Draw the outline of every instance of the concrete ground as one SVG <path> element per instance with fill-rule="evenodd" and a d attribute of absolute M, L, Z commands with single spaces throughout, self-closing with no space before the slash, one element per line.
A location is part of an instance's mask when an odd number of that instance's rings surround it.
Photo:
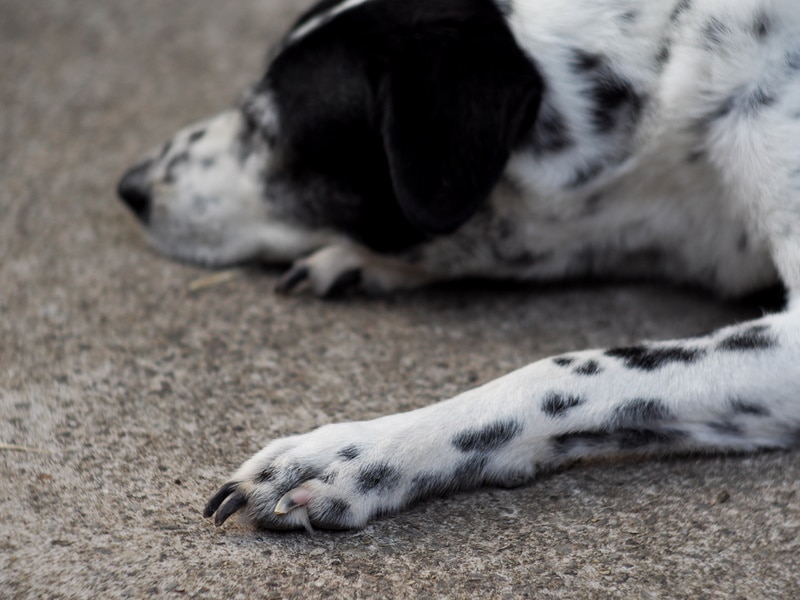
<path fill-rule="evenodd" d="M 646 285 L 491 288 L 478 285 L 439 288 L 388 298 L 323 302 L 305 297 L 277 297 L 272 291 L 277 271 L 245 270 L 226 283 L 191 292 L 190 283 L 208 273 L 166 261 L 147 248 L 133 220 L 112 195 L 115 179 L 139 154 L 183 124 L 227 105 L 257 73 L 267 46 L 307 2 L 299 0 L 136 0 L 0 0 L 0 508 L 0 598 L 276 597 L 697 598 L 797 598 L 800 594 L 800 452 L 580 466 L 511 492 L 492 489 L 434 500 L 353 533 L 279 534 L 252 531 L 233 521 L 220 530 L 199 515 L 206 499 L 240 462 L 270 438 L 345 419 L 366 418 L 430 403 L 546 355 L 578 348 L 694 334 L 759 313 L 758 305 L 723 305 L 701 294 Z"/>

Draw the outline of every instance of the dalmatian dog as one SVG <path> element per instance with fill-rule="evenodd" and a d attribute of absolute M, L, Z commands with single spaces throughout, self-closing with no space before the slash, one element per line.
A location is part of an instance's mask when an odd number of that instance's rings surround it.
<path fill-rule="evenodd" d="M 140 220 L 152 245 L 169 257 L 215 267 L 252 260 L 292 264 L 277 286 L 283 292 L 305 290 L 323 297 L 349 287 L 379 294 L 467 276 L 543 281 L 582 277 L 653 278 L 702 286 L 729 298 L 781 282 L 789 292 L 786 310 L 696 338 L 574 352 L 540 361 L 437 405 L 368 421 L 336 424 L 275 441 L 246 461 L 209 501 L 204 514 L 220 525 L 237 512 L 245 523 L 269 529 L 354 528 L 426 498 L 483 485 L 515 486 L 577 458 L 790 448 L 800 441 L 800 11 L 793 0 L 324 0 L 301 16 L 272 54 L 266 72 L 229 111 L 183 130 L 127 173 L 120 182 L 118 193 Z"/>

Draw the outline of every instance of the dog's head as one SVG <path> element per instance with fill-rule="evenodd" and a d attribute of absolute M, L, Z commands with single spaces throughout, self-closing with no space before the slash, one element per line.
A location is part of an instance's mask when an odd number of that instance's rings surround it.
<path fill-rule="evenodd" d="M 212 265 L 223 265 L 254 258 L 280 261 L 289 260 L 341 235 L 380 251 L 400 250 L 434 235 L 451 233 L 471 217 L 496 184 L 513 149 L 531 127 L 539 105 L 543 84 L 534 66 L 517 45 L 500 10 L 493 0 L 323 0 L 296 23 L 274 54 L 265 74 L 235 107 L 207 121 L 186 128 L 128 172 L 119 183 L 119 194 L 143 223 L 152 244 L 171 257 Z"/>

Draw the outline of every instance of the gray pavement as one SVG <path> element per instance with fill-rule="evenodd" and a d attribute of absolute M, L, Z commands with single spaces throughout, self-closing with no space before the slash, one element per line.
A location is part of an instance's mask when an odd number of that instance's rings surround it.
<path fill-rule="evenodd" d="M 147 248 L 133 220 L 112 196 L 115 179 L 138 154 L 184 124 L 223 107 L 257 74 L 267 46 L 307 2 L 285 0 L 136 0 L 0 0 L 0 445 L 0 598 L 236 597 L 737 598 L 800 598 L 800 452 L 577 466 L 517 490 L 486 490 L 432 501 L 358 531 L 319 535 L 258 533 L 234 522 L 219 530 L 199 515 L 205 501 L 231 470 L 269 439 L 338 420 L 367 418 L 431 403 L 548 354 L 587 347 L 694 334 L 759 313 L 758 305 L 723 304 L 701 294 L 655 286 L 444 287 L 382 299 L 354 298 L 332 302 L 274 296 L 275 271 L 245 270 L 226 283 L 192 292 L 189 285 L 207 272 L 166 261 Z"/>

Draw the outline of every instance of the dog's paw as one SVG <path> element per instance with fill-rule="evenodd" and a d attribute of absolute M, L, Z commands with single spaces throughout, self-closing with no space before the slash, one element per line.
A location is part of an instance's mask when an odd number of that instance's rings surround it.
<path fill-rule="evenodd" d="M 273 442 L 245 463 L 209 501 L 204 512 L 205 517 L 215 516 L 215 524 L 222 525 L 232 514 L 239 513 L 244 522 L 258 527 L 281 530 L 302 528 L 343 529 L 363 527 L 372 517 L 399 509 L 405 502 L 407 485 L 410 479 L 403 466 L 387 453 L 386 436 L 374 422 L 329 425 L 304 435 L 287 438 Z"/>
<path fill-rule="evenodd" d="M 356 289 L 373 294 L 386 293 L 420 286 L 431 281 L 432 277 L 418 268 L 396 259 L 377 255 L 363 248 L 351 244 L 327 246 L 308 256 L 295 262 L 277 284 L 276 291 L 280 293 L 307 290 L 320 297 L 332 297 L 351 289 Z"/>

